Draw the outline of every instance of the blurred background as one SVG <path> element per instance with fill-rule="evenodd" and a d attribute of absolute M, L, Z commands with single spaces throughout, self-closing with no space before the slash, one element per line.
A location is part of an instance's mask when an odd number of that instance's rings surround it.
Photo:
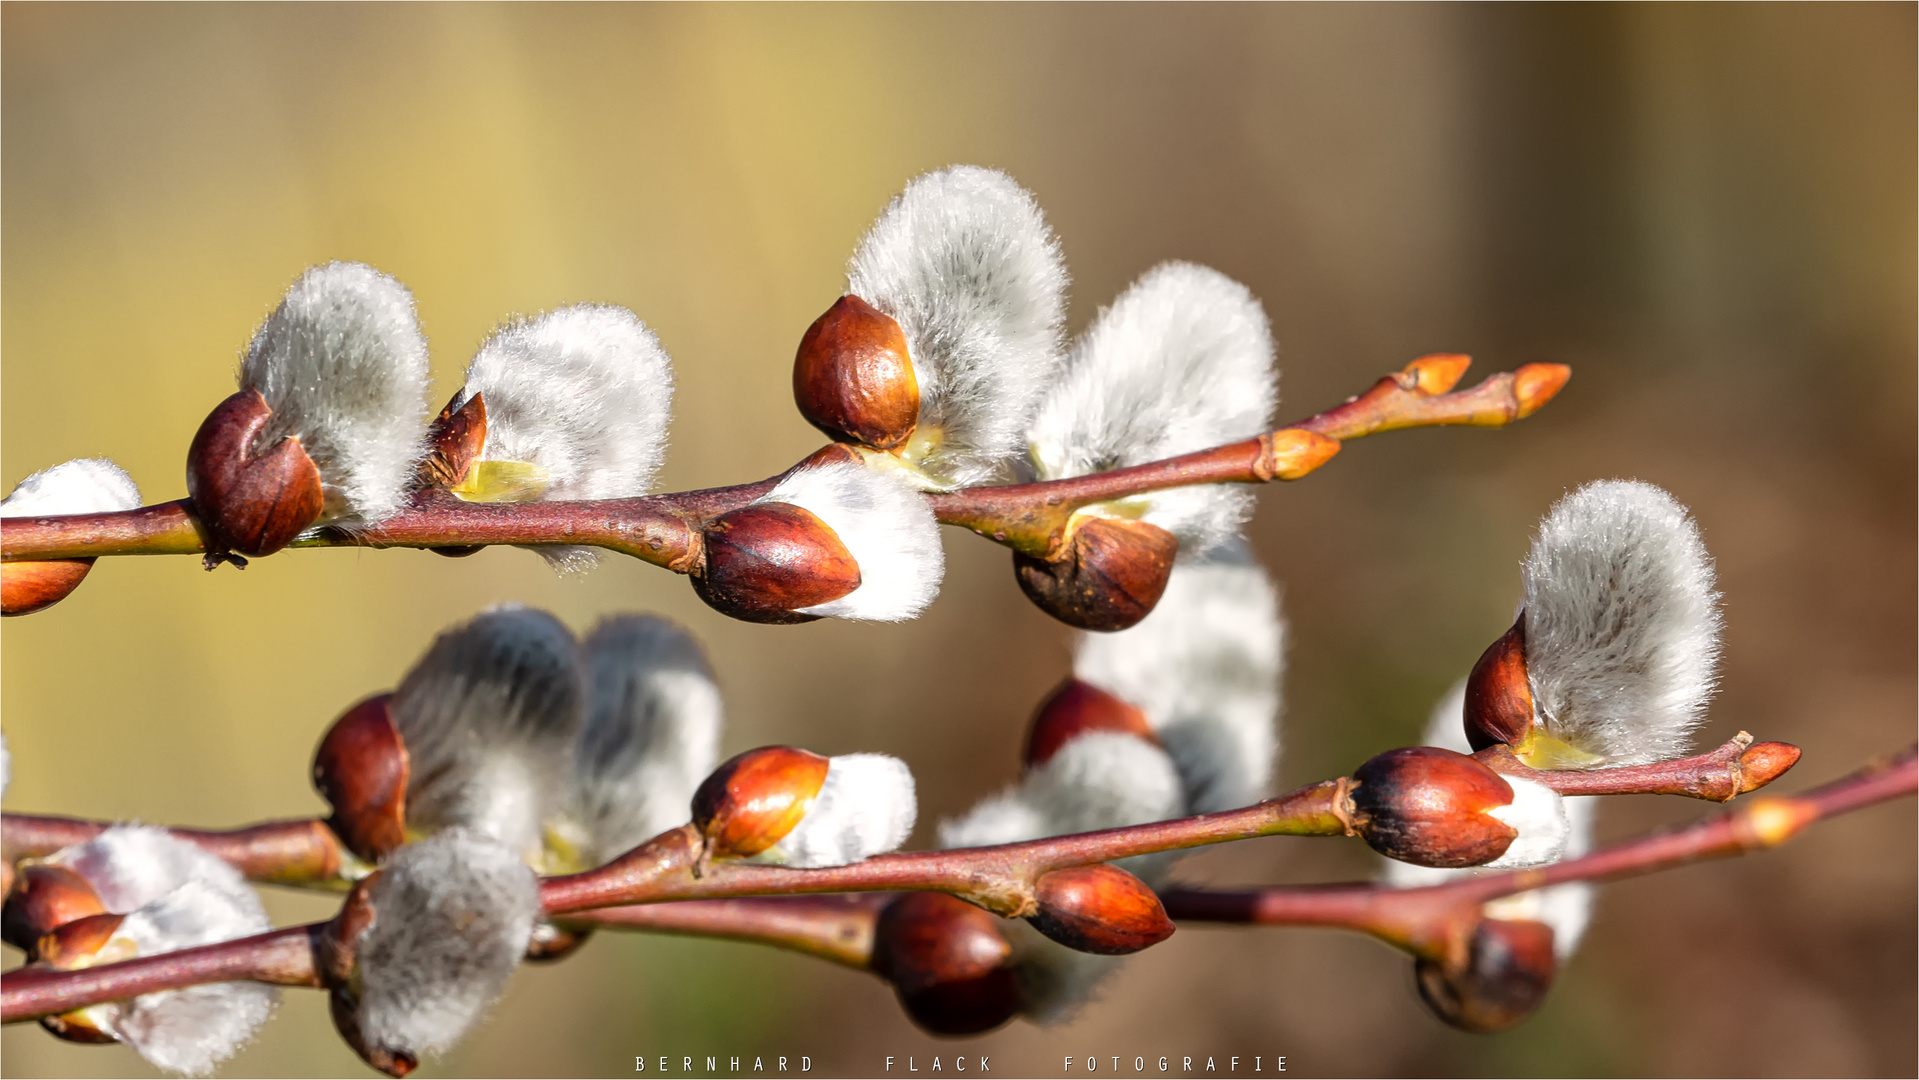
<path fill-rule="evenodd" d="M 1540 359 L 1573 364 L 1577 375 L 1551 409 L 1513 429 L 1412 431 L 1359 442 L 1308 481 L 1266 489 L 1251 536 L 1284 590 L 1291 631 L 1281 785 L 1306 784 L 1417 738 L 1429 707 L 1509 623 L 1532 525 L 1562 492 L 1592 478 L 1639 477 L 1692 505 L 1719 566 L 1729 627 L 1724 680 L 1703 745 L 1745 730 L 1806 748 L 1784 791 L 1824 782 L 1913 739 L 1915 681 L 1915 7 L 1873 6 L 149 6 L 8 4 L 0 13 L 1 482 L 74 456 L 113 456 L 155 501 L 182 496 L 184 449 L 206 410 L 231 391 L 238 350 L 302 268 L 331 258 L 372 262 L 414 289 L 444 399 L 479 340 L 504 317 L 586 300 L 632 307 L 674 353 L 680 387 L 665 489 L 734 483 L 777 473 L 820 443 L 790 404 L 789 363 L 801 332 L 841 291 L 844 258 L 887 198 L 918 172 L 962 161 L 1002 167 L 1038 194 L 1073 270 L 1073 330 L 1140 272 L 1168 257 L 1215 265 L 1263 298 L 1282 349 L 1284 418 L 1316 412 L 1423 352 L 1469 351 L 1485 373 Z M 816 1076 L 881 1073 L 885 1056 L 990 1055 L 994 1073 L 1057 1075 L 1064 1055 L 1252 1057 L 1304 1074 L 1913 1075 L 1915 1060 L 1915 814 L 1909 801 L 1831 822 L 1784 851 L 1608 886 L 1590 936 L 1536 1019 L 1502 1037 L 1467 1037 L 1426 1016 L 1402 956 L 1365 938 L 1316 931 L 1191 929 L 1130 962 L 1074 1023 L 950 1042 L 920 1035 L 875 979 L 768 949 L 606 934 L 565 964 L 522 971 L 488 1023 L 427 1075 L 592 1075 L 630 1072 L 635 1055 L 809 1055 Z M 1067 670 L 1069 635 L 1020 597 L 1004 550 L 949 529 L 945 594 L 909 626 L 749 627 L 708 611 L 679 578 L 628 560 L 562 579 L 528 553 L 299 552 L 208 575 L 187 557 L 107 560 L 71 600 L 0 629 L 0 704 L 15 769 L 7 809 L 212 826 L 319 811 L 306 774 L 313 742 L 343 706 L 394 683 L 439 629 L 504 599 L 547 606 L 580 631 L 613 611 L 660 610 L 706 641 L 729 699 L 725 754 L 770 741 L 903 755 L 920 777 L 922 845 L 935 824 L 1012 778 L 1029 710 Z M 1183 864 L 1187 879 L 1212 883 L 1339 881 L 1375 872 L 1357 843 L 1274 839 L 1213 851 Z M 296 992 L 233 1075 L 363 1075 L 316 994 Z M 143 1075 L 138 1057 L 10 1027 L 0 1055 L 7 1076 Z M 1631 797 L 1606 804 L 1601 835 L 1619 839 L 1710 812 L 1693 801 Z M 269 908 L 281 923 L 327 916 L 328 899 L 275 892 Z"/>

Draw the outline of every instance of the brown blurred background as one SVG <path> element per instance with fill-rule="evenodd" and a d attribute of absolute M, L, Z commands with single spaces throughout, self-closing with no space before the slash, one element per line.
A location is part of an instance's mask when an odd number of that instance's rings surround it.
<path fill-rule="evenodd" d="M 1509 431 L 1422 430 L 1357 443 L 1310 480 L 1265 491 L 1252 536 L 1285 590 L 1292 631 L 1282 784 L 1304 784 L 1416 739 L 1428 707 L 1508 623 L 1532 523 L 1564 489 L 1603 476 L 1656 481 L 1694 507 L 1720 567 L 1729 629 L 1725 678 L 1705 741 L 1747 730 L 1806 748 L 1790 791 L 1910 742 L 1915 718 L 1915 10 L 1912 5 L 1067 7 L 9 6 L 2 13 L 3 484 L 70 456 L 112 455 L 159 501 L 180 496 L 185 445 L 207 408 L 230 391 L 237 352 L 295 274 L 323 259 L 370 261 L 415 290 L 443 398 L 478 341 L 503 316 L 587 300 L 628 305 L 659 331 L 680 374 L 667 488 L 739 482 L 779 471 L 820 441 L 792 410 L 787 371 L 800 332 L 839 292 L 843 259 L 886 199 L 917 172 L 959 161 L 1002 166 L 1035 191 L 1063 240 L 1074 276 L 1073 328 L 1156 260 L 1198 259 L 1246 282 L 1264 299 L 1283 352 L 1285 416 L 1314 412 L 1425 351 L 1471 351 L 1485 371 L 1562 360 L 1577 376 L 1549 411 Z M 1915 1071 L 1915 807 L 1908 801 L 1825 825 L 1787 850 L 1607 887 L 1591 935 L 1538 1018 L 1499 1038 L 1461 1036 L 1424 1014 L 1401 956 L 1356 935 L 1192 929 L 1132 962 L 1073 1024 L 942 1043 L 917 1033 L 876 980 L 759 948 L 606 935 L 564 965 L 522 971 L 489 1023 L 429 1075 L 627 1074 L 635 1055 L 810 1055 L 816 1075 L 880 1073 L 886 1056 L 991 1055 L 994 1074 L 1056 1075 L 1066 1054 L 1172 1057 L 1284 1056 L 1297 1074 L 1912 1075 Z M 16 775 L 7 808 L 213 826 L 316 811 L 305 773 L 313 741 L 343 705 L 394 682 L 440 627 L 508 598 L 548 606 L 579 630 L 614 610 L 662 610 L 708 642 L 729 698 L 726 753 L 773 740 L 902 754 L 922 783 L 921 833 L 1010 778 L 1028 710 L 1066 669 L 1068 635 L 1020 598 L 1003 550 L 950 530 L 945 594 L 913 625 L 749 627 L 708 612 L 674 576 L 624 560 L 567 580 L 525 553 L 303 552 L 209 575 L 185 557 L 111 560 L 57 609 L 5 624 L 1 702 Z M 274 1023 L 227 1071 L 239 1075 L 363 1075 L 312 993 L 289 993 Z M 1373 871 L 1356 843 L 1270 840 L 1211 852 L 1185 865 L 1191 880 L 1335 881 Z M 143 1074 L 131 1052 L 64 1045 L 30 1027 L 6 1029 L 0 1069 L 10 1076 Z M 1703 803 L 1625 798 L 1608 803 L 1601 834 L 1620 838 L 1708 813 Z M 276 892 L 268 903 L 281 922 L 323 917 L 326 900 Z"/>

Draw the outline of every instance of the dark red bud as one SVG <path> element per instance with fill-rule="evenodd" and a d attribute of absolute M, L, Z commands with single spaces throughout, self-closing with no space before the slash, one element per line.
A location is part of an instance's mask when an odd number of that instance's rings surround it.
<path fill-rule="evenodd" d="M 1078 951 L 1109 955 L 1121 955 L 1139 951 L 1168 938 L 1176 929 L 1153 890 L 1136 876 L 1108 864 L 1057 870 L 1040 877 L 1037 892 L 1039 910 L 1027 920 L 1048 938 Z"/>
<path fill-rule="evenodd" d="M 723 763 L 698 788 L 692 800 L 693 823 L 705 840 L 704 858 L 749 857 L 774 846 L 796 826 L 812 806 L 827 776 L 829 758 L 789 746 L 769 746 L 747 751 Z"/>
<path fill-rule="evenodd" d="M 410 776 L 410 758 L 390 712 L 391 694 L 383 694 L 364 700 L 344 713 L 327 731 L 316 752 L 313 768 L 314 786 L 334 809 L 327 823 L 352 852 L 368 862 L 377 862 L 405 843 L 405 798 Z"/>
<path fill-rule="evenodd" d="M 68 970 L 88 966 L 100 959 L 99 954 L 117 932 L 125 919 L 125 915 L 102 912 L 67 921 L 42 935 L 31 951 L 35 958 L 55 968 Z"/>
<path fill-rule="evenodd" d="M 65 867 L 46 863 L 30 863 L 19 868 L 14 884 L 0 913 L 0 938 L 28 953 L 31 959 L 42 936 L 67 923 L 105 912 L 106 908 L 95 890 L 83 876 Z"/>
<path fill-rule="evenodd" d="M 1080 735 L 1097 731 L 1119 732 L 1136 736 L 1158 746 L 1157 736 L 1142 710 L 1098 687 L 1075 679 L 1067 679 L 1038 709 L 1031 726 L 1023 762 L 1029 767 L 1036 767 L 1051 759 L 1064 745 Z"/>
<path fill-rule="evenodd" d="M 429 452 L 420 464 L 419 475 L 422 486 L 444 488 L 456 486 L 464 479 L 484 447 L 487 431 L 487 414 L 483 394 L 477 393 L 456 409 L 460 394 L 456 393 L 429 428 L 426 442 Z"/>
<path fill-rule="evenodd" d="M 704 531 L 705 568 L 693 577 L 694 588 L 703 601 L 725 614 L 747 621 L 766 623 L 801 623 L 819 618 L 796 610 L 834 601 L 856 590 L 862 582 L 858 564 L 833 530 L 808 510 L 790 503 L 770 502 L 751 505 L 725 514 L 708 524 Z"/>
<path fill-rule="evenodd" d="M 1059 557 L 1044 559 L 1016 552 L 1013 565 L 1022 590 L 1040 608 L 1071 627 L 1092 631 L 1116 631 L 1132 627 L 1149 614 L 1166 588 L 1178 547 L 1176 536 L 1144 521 L 1090 518 L 1078 525 Z"/>
<path fill-rule="evenodd" d="M 1534 715 L 1534 702 L 1528 678 L 1524 644 L 1524 614 L 1510 629 L 1485 650 L 1470 673 L 1466 686 L 1464 715 L 1465 731 L 1472 750 L 1479 751 L 1498 744 L 1519 745 L 1531 729 Z"/>
<path fill-rule="evenodd" d="M 74 591 L 87 575 L 95 560 L 91 558 L 35 561 L 15 561 L 0 563 L 0 615 L 9 616 L 29 614 L 43 609 L 63 599 Z"/>
<path fill-rule="evenodd" d="M 1483 919 L 1475 930 L 1463 969 L 1452 971 L 1442 963 L 1426 959 L 1417 961 L 1415 970 L 1421 997 L 1439 1018 L 1453 1026 L 1472 1033 L 1493 1033 L 1510 1029 L 1531 1016 L 1542 1003 L 1557 971 L 1552 928 L 1537 921 Z"/>
<path fill-rule="evenodd" d="M 1510 804 L 1514 793 L 1506 780 L 1474 758 L 1436 747 L 1412 747 L 1381 753 L 1354 771 L 1352 796 L 1354 827 L 1372 848 L 1392 858 L 1425 866 L 1458 867 L 1481 865 L 1502 855 L 1517 835 L 1516 830 L 1486 812 Z"/>
<path fill-rule="evenodd" d="M 71 1013 L 41 1018 L 40 1023 L 44 1030 L 65 1041 L 89 1045 L 100 1045 L 118 1043 L 117 1039 L 94 1025 L 84 1014 L 81 1009 Z"/>
<path fill-rule="evenodd" d="M 920 394 L 904 334 L 897 322 L 855 295 L 843 296 L 809 327 L 796 354 L 793 376 L 794 397 L 803 417 L 836 441 L 860 443 L 887 450 L 905 444 L 917 425 Z"/>
<path fill-rule="evenodd" d="M 242 390 L 219 403 L 203 422 L 190 445 L 187 473 L 188 493 L 217 546 L 254 557 L 279 551 L 318 519 L 325 506 L 320 472 L 297 438 L 286 438 L 270 447 L 256 448 L 254 444 L 271 418 L 271 411 L 257 390 Z"/>
<path fill-rule="evenodd" d="M 1000 918 L 957 898 L 938 893 L 911 893 L 891 902 L 882 912 L 876 925 L 871 968 L 893 985 L 904 1009 L 921 1028 L 938 1035 L 968 1035 L 982 1033 L 1004 1024 L 1021 1009 L 1023 1002 L 1016 975 L 1010 963 L 1011 948 L 1000 928 Z"/>
<path fill-rule="evenodd" d="M 536 924 L 525 954 L 525 960 L 536 962 L 554 962 L 570 956 L 592 938 L 592 929 L 566 929 L 543 921 Z"/>

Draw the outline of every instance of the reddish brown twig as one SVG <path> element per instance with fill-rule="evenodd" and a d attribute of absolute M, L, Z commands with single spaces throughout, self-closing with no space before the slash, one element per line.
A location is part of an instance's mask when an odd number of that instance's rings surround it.
<path fill-rule="evenodd" d="M 1380 381 L 1373 389 L 1332 410 L 1257 438 L 1164 461 L 1080 478 L 1031 484 L 976 488 L 929 496 L 940 522 L 966 527 L 1029 554 L 1042 554 L 1075 509 L 1094 503 L 1190 484 L 1294 479 L 1311 472 L 1337 451 L 1340 440 L 1403 427 L 1453 425 L 1500 426 L 1530 414 L 1551 399 L 1570 374 L 1562 365 L 1532 364 L 1491 377 L 1469 391 L 1447 393 L 1466 368 L 1465 357 L 1427 357 Z M 490 545 L 587 545 L 608 548 L 685 574 L 701 565 L 698 524 L 765 495 L 781 476 L 751 484 L 627 499 L 576 502 L 466 503 L 437 491 L 422 493 L 409 508 L 370 529 L 325 529 L 292 543 L 294 547 L 340 546 L 454 548 Z M 0 519 L 0 556 L 8 561 L 147 554 L 200 554 L 208 551 L 208 532 L 187 499 L 117 513 Z M 852 457 L 854 450 L 835 444 L 808 458 L 802 465 Z"/>
<path fill-rule="evenodd" d="M 341 872 L 357 862 L 324 823 L 310 818 L 260 823 L 231 830 L 215 831 L 175 828 L 166 830 L 177 838 L 193 843 L 231 865 L 252 881 L 285 885 L 342 887 L 350 882 Z M 0 854 L 9 865 L 20 858 L 47 856 L 65 847 L 89 841 L 114 824 L 59 817 L 7 813 L 0 816 Z"/>
<path fill-rule="evenodd" d="M 1346 928 L 1375 936 L 1422 958 L 1459 965 L 1483 904 L 1501 897 L 1576 881 L 1604 881 L 1656 872 L 1702 860 L 1736 856 L 1781 845 L 1814 822 L 1919 791 L 1919 747 L 1912 747 L 1891 759 L 1800 795 L 1762 797 L 1731 811 L 1670 833 L 1654 835 L 1551 866 L 1502 873 L 1465 876 L 1434 886 L 1393 890 L 1370 884 L 1230 891 L 1170 890 L 1161 895 L 1168 913 L 1178 920 Z"/>
<path fill-rule="evenodd" d="M 719 863 L 697 880 L 689 874 L 699 843 L 689 829 L 669 831 L 601 871 L 544 881 L 543 902 L 558 923 L 641 927 L 778 944 L 859 967 L 858 938 L 861 916 L 773 901 L 659 905 L 659 914 L 625 907 L 589 912 L 585 909 L 702 894 L 709 897 L 926 888 L 960 895 L 1006 915 L 1019 914 L 1030 900 L 1032 878 L 1048 870 L 1250 836 L 1325 831 L 1337 825 L 1335 781 L 1254 808 L 1166 823 L 987 848 L 877 857 L 851 866 L 813 871 Z M 1893 760 L 1798 796 L 1765 798 L 1698 825 L 1546 868 L 1466 878 L 1440 886 L 1400 890 L 1360 885 L 1223 892 L 1172 890 L 1163 895 L 1169 913 L 1186 920 L 1340 927 L 1373 934 L 1423 956 L 1439 957 L 1462 946 L 1480 905 L 1501 896 L 1578 880 L 1602 880 L 1653 872 L 1705 858 L 1731 856 L 1778 845 L 1815 821 L 1913 793 L 1919 781 L 1913 748 Z M 0 976 L 0 1022 L 12 1023 L 154 991 L 240 978 L 286 985 L 318 985 L 321 923 L 190 950 L 74 971 L 28 967 Z"/>
<path fill-rule="evenodd" d="M 578 912 L 559 920 L 562 927 L 638 930 L 758 943 L 788 949 L 861 970 L 869 964 L 878 912 L 890 898 L 881 893 L 850 896 L 739 898 L 621 906 Z"/>
<path fill-rule="evenodd" d="M 1783 742 L 1754 743 L 1752 735 L 1742 731 L 1725 744 L 1705 754 L 1642 765 L 1582 770 L 1536 770 L 1519 761 L 1506 745 L 1498 745 L 1473 755 L 1499 774 L 1541 783 L 1564 795 L 1667 794 L 1724 802 L 1764 786 L 1794 766 L 1801 754 L 1799 748 Z"/>

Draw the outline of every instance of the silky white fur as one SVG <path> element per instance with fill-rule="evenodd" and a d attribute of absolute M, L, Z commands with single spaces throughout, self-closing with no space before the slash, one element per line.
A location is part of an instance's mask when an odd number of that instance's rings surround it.
<path fill-rule="evenodd" d="M 1506 824 L 1518 833 L 1502 856 L 1483 865 L 1490 869 L 1521 869 L 1554 863 L 1562 859 L 1569 843 L 1571 827 L 1562 796 L 1544 785 L 1534 781 L 1508 776 L 1506 780 L 1515 794 L 1510 804 L 1487 811 L 1488 815 Z"/>
<path fill-rule="evenodd" d="M 591 861 L 601 863 L 676 825 L 685 823 L 693 793 L 715 766 L 723 714 L 721 697 L 703 650 L 684 627 L 655 616 L 624 616 L 604 620 L 583 642 L 590 683 L 588 718 L 577 745 L 569 814 L 587 829 Z"/>
<path fill-rule="evenodd" d="M 1171 261 L 1149 271 L 1101 313 L 1071 349 L 1064 374 L 1047 395 L 1027 436 L 1036 472 L 1043 480 L 1070 477 L 1141 464 L 1248 438 L 1269 430 L 1277 394 L 1274 347 L 1262 305 L 1244 286 L 1205 266 Z M 1197 554 L 1236 535 L 1251 511 L 1255 491 L 1245 484 L 1214 484 L 1170 489 L 1124 500 L 1124 506 L 1179 537 L 1183 552 Z"/>
<path fill-rule="evenodd" d="M 107 458 L 71 460 L 34 473 L 16 485 L 0 504 L 0 517 L 11 517 L 100 513 L 134 509 L 141 505 L 138 488 L 125 471 Z"/>
<path fill-rule="evenodd" d="M 516 605 L 498 607 L 440 635 L 395 691 L 391 712 L 412 760 L 407 805 L 409 827 L 431 830 L 463 825 L 489 836 L 530 860 L 539 858 L 542 823 L 552 814 L 572 772 L 574 743 L 583 725 L 586 694 L 585 675 L 572 634 L 550 614 Z"/>
<path fill-rule="evenodd" d="M 1560 501 L 1545 518 L 1523 570 L 1525 654 L 1537 713 L 1549 733 L 1612 764 L 1640 764 L 1684 755 L 1716 682 L 1721 627 L 1712 563 L 1697 528 L 1682 505 L 1660 488 L 1637 481 L 1604 481 L 1586 485 Z"/>
<path fill-rule="evenodd" d="M 895 319 L 904 331 L 921 396 L 919 423 L 923 433 L 938 430 L 939 442 L 916 463 L 937 486 L 978 484 L 1002 475 L 1021 448 L 1024 433 L 1040 397 L 1059 371 L 1067 276 L 1059 247 L 1032 195 L 1001 171 L 973 166 L 956 166 L 919 176 L 883 211 L 848 264 L 848 290 Z"/>
<path fill-rule="evenodd" d="M 106 949 L 131 949 L 132 955 L 149 956 L 255 935 L 272 928 L 259 900 L 235 869 L 198 847 L 151 827 L 115 826 L 85 844 L 64 849 L 48 859 L 86 877 L 110 912 L 126 915 Z M 145 994 L 128 1001 L 86 1008 L 86 1017 L 161 1069 L 191 1075 L 205 1075 L 236 1052 L 269 1017 L 279 997 L 275 988 L 254 983 L 230 982 Z"/>
<path fill-rule="evenodd" d="M 1176 764 L 1186 788 L 1189 812 L 1210 812 L 1248 805 L 1268 795 L 1278 746 L 1277 725 L 1285 632 L 1274 587 L 1242 543 L 1233 541 L 1203 557 L 1178 560 L 1159 605 L 1135 627 L 1113 633 L 1080 633 L 1074 665 L 1075 676 L 1141 708 Z"/>
<path fill-rule="evenodd" d="M 258 390 L 274 413 L 257 444 L 264 449 L 289 436 L 297 437 L 320 471 L 327 502 L 322 521 L 364 525 L 378 522 L 402 507 L 422 452 L 429 370 L 426 343 L 418 325 L 411 295 L 398 281 L 362 263 L 333 262 L 307 270 L 291 287 L 280 304 L 257 329 L 241 362 L 240 387 Z"/>
<path fill-rule="evenodd" d="M 1575 882 L 1500 898 L 1485 905 L 1485 911 L 1491 918 L 1540 920 L 1553 928 L 1555 951 L 1562 962 L 1573 954 L 1589 922 L 1596 889 L 1589 883 Z M 1465 681 L 1461 680 L 1443 697 L 1431 715 L 1424 737 L 1425 744 L 1470 754 L 1463 724 Z M 1566 825 L 1562 851 L 1548 863 L 1582 856 L 1590 852 L 1599 797 L 1559 797 Z M 1425 867 L 1389 859 L 1385 861 L 1386 881 L 1394 887 L 1407 888 L 1441 884 L 1454 877 L 1495 871 L 1501 866 L 1499 861 L 1478 868 L 1450 869 Z"/>
<path fill-rule="evenodd" d="M 830 757 L 826 778 L 811 808 L 794 828 L 773 847 L 755 857 L 756 861 L 808 868 L 844 865 L 899 848 L 911 833 L 917 813 L 914 779 L 905 763 L 887 755 L 864 753 Z"/>
<path fill-rule="evenodd" d="M 541 909 L 536 877 L 514 851 L 475 831 L 455 827 L 398 850 L 368 893 L 375 918 L 358 945 L 359 1023 L 367 1042 L 395 1052 L 438 1053 L 453 1046 L 500 994 L 522 957 Z"/>
<path fill-rule="evenodd" d="M 786 502 L 812 512 L 836 534 L 857 563 L 862 583 L 845 597 L 799 610 L 806 614 L 870 621 L 902 621 L 914 618 L 937 596 L 945 567 L 937 523 L 926 500 L 895 474 L 844 461 L 800 470 L 787 477 L 758 502 Z"/>

